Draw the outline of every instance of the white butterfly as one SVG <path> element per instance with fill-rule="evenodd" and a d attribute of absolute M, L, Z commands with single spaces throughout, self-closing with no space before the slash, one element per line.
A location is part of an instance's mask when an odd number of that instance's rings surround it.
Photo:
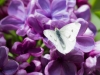
<path fill-rule="evenodd" d="M 76 37 L 79 31 L 81 25 L 82 24 L 78 23 L 74 22 L 76 23 L 71 23 L 67 25 L 66 25 L 59 30 L 58 28 L 55 28 L 55 31 L 47 29 L 48 30 L 44 30 L 44 34 L 54 45 L 58 51 L 64 54 L 66 54 L 70 52 L 74 47 L 76 43 Z"/>

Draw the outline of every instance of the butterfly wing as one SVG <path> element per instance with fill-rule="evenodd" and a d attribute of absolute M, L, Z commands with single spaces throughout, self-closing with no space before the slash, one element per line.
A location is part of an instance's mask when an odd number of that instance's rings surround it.
<path fill-rule="evenodd" d="M 63 53 L 62 50 L 63 52 L 63 48 L 59 39 L 58 40 L 58 36 L 57 36 L 55 31 L 51 30 L 44 30 L 44 34 L 54 45 L 59 52 Z"/>
<path fill-rule="evenodd" d="M 55 45 L 57 45 L 58 41 L 55 31 L 51 30 L 47 29 L 49 30 L 44 30 L 44 35 Z"/>
<path fill-rule="evenodd" d="M 55 46 L 58 51 L 64 54 L 68 53 L 74 48 L 76 41 L 76 37 L 78 33 L 80 28 L 80 24 L 78 23 L 73 23 L 69 24 L 60 29 L 60 31 L 61 37 L 64 43 L 65 47 L 65 49 L 63 46 L 60 40 L 59 39 L 59 38 L 56 33 L 55 31 L 51 30 L 44 30 L 44 34 Z"/>
<path fill-rule="evenodd" d="M 60 29 L 60 33 L 65 36 L 68 40 L 73 41 L 76 37 L 80 29 L 81 24 L 76 22 L 77 23 L 71 23 L 65 26 Z"/>
<path fill-rule="evenodd" d="M 63 35 L 62 34 L 62 38 L 65 44 L 65 48 L 60 50 L 61 53 L 66 54 L 70 52 L 74 47 L 76 42 L 76 39 L 75 39 L 72 41 L 71 41 L 68 39 Z"/>
<path fill-rule="evenodd" d="M 61 36 L 65 44 L 65 49 L 62 49 L 64 50 L 60 52 L 63 52 L 63 54 L 69 53 L 74 47 L 76 42 L 76 37 L 79 31 L 81 25 L 78 23 L 72 23 L 70 24 L 69 24 L 60 29 Z"/>

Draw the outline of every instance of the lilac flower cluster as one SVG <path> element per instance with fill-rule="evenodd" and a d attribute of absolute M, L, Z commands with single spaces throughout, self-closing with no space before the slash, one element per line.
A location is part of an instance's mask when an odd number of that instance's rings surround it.
<path fill-rule="evenodd" d="M 95 25 L 89 20 L 91 20 L 91 16 L 90 7 L 87 2 L 87 0 L 38 0 L 7 0 L 10 1 L 9 5 L 6 11 L 8 15 L 5 17 L 1 14 L 0 12 L 0 16 L 4 17 L 0 20 L 0 75 L 100 75 L 100 41 L 95 41 L 94 39 L 97 32 Z M 49 38 L 45 37 L 44 32 L 46 30 L 55 30 L 55 28 L 61 29 L 63 27 L 71 24 L 72 23 L 78 23 L 81 25 L 78 32 L 77 36 L 75 38 L 75 44 L 73 50 L 72 48 L 70 52 L 64 54 L 57 50 L 55 45 Z M 7 34 L 11 34 L 11 31 L 16 31 L 16 35 L 22 37 L 22 41 L 15 41 L 11 44 L 11 42 L 11 41 L 16 38 L 12 38 L 9 42 L 6 38 L 5 33 Z M 11 46 L 10 48 L 7 44 L 7 43 L 12 45 Z M 68 49 L 70 48 L 66 48 L 66 50 Z M 3 5 L 2 8 L 3 10 Z M 70 34 L 72 33 L 67 33 Z M 66 42 L 68 41 L 63 41 Z"/>

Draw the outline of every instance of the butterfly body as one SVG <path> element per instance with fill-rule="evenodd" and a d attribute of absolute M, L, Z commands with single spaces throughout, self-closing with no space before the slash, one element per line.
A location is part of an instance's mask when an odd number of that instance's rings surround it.
<path fill-rule="evenodd" d="M 57 28 L 55 28 L 55 31 L 58 38 L 63 49 L 65 49 L 66 46 L 65 45 L 64 41 L 61 36 L 60 30 Z"/>
<path fill-rule="evenodd" d="M 79 31 L 81 25 L 79 24 L 81 23 L 71 23 L 67 25 L 66 25 L 60 29 L 56 28 L 54 29 L 56 30 L 49 30 L 51 29 L 44 30 L 44 34 L 48 39 L 49 40 L 51 41 L 58 51 L 64 54 L 66 54 L 70 52 L 74 47 L 76 43 L 76 37 Z"/>

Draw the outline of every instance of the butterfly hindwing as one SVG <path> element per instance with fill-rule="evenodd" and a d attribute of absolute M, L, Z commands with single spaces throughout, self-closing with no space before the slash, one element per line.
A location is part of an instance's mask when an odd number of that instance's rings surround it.
<path fill-rule="evenodd" d="M 76 42 L 76 39 L 75 39 L 72 41 L 71 41 L 67 38 L 65 37 L 67 36 L 62 35 L 61 36 L 63 40 L 65 45 L 65 49 L 62 50 L 63 54 L 69 53 L 74 47 Z"/>
<path fill-rule="evenodd" d="M 51 30 L 47 29 L 49 30 L 44 30 L 44 34 L 54 45 L 59 52 L 60 52 L 64 49 L 61 47 L 61 44 L 57 36 L 55 31 Z"/>

